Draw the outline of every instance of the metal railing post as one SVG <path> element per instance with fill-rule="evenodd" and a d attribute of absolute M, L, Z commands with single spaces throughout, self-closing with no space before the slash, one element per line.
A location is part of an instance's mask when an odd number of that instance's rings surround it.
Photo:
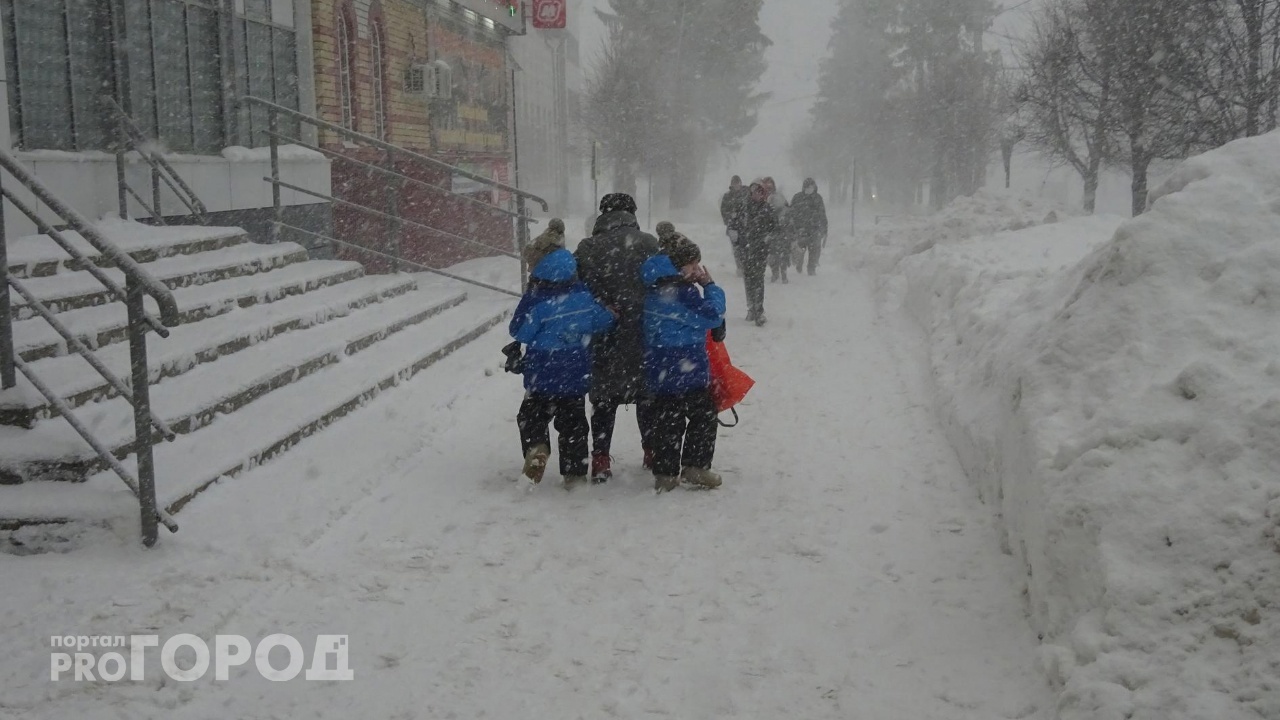
<path fill-rule="evenodd" d="M 388 246 L 394 258 L 392 265 L 392 273 L 401 273 L 401 258 L 402 254 L 401 241 L 401 227 L 399 205 L 399 196 L 403 188 L 403 182 L 397 178 L 387 185 L 387 214 L 392 217 L 388 221 L 387 231 L 389 235 L 389 241 Z M 386 151 L 386 166 L 388 171 L 395 173 L 395 165 L 394 154 L 390 151 Z"/>
<path fill-rule="evenodd" d="M 163 224 L 163 218 L 161 194 L 161 184 L 160 173 L 156 167 L 152 166 L 151 172 L 152 186 L 152 203 L 153 221 L 159 224 Z"/>
<path fill-rule="evenodd" d="M 116 152 L 116 169 L 118 189 L 118 199 L 119 217 L 122 219 L 129 219 L 128 204 L 128 187 L 126 173 L 126 168 L 125 151 L 121 149 Z"/>
<path fill-rule="evenodd" d="M 152 547 L 158 539 L 158 519 L 155 483 L 151 413 L 149 394 L 149 375 L 147 355 L 147 326 L 143 319 L 145 313 L 144 294 L 142 287 L 130 278 L 126 286 L 128 317 L 128 328 L 132 374 L 132 396 L 134 412 L 135 446 L 142 535 L 142 541 L 145 547 Z"/>
<path fill-rule="evenodd" d="M 2 198 L 0 201 L 0 291 L 0 327 L 0 385 L 4 390 L 16 386 L 16 370 L 14 360 L 13 327 L 11 314 L 7 254 L 7 238 L 4 214 L 5 206 Z M 0 182 L 4 174 L 0 171 Z"/>
<path fill-rule="evenodd" d="M 519 216 L 516 238 L 517 242 L 517 254 L 519 255 L 521 284 L 522 292 L 527 290 L 527 284 L 529 269 L 526 262 L 526 249 L 530 241 L 529 232 L 529 221 L 528 210 L 523 196 L 517 196 L 517 212 Z"/>
<path fill-rule="evenodd" d="M 273 108 L 268 108 L 268 114 L 270 158 L 272 185 L 272 195 L 274 218 L 271 228 L 270 235 L 271 244 L 279 242 L 281 227 L 284 221 L 280 181 L 279 144 L 278 140 L 279 130 L 279 115 Z"/>

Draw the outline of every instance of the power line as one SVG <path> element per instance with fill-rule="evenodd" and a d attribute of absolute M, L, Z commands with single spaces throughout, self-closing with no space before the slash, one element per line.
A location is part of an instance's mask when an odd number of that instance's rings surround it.
<path fill-rule="evenodd" d="M 1007 12 L 1020 8 L 1029 4 L 1036 0 L 1024 0 L 1015 5 L 1005 8 L 992 17 L 997 17 Z"/>

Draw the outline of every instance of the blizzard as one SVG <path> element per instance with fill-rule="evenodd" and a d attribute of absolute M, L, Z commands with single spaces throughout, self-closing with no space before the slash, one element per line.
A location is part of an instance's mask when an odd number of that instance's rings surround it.
<path fill-rule="evenodd" d="M 6 581 L 0 631 L 11 642 L 0 672 L 9 679 L 0 707 L 17 717 L 617 717 L 1046 718 L 1053 707 L 1051 690 L 1037 666 L 1037 641 L 1016 590 L 1021 567 L 1001 550 L 997 517 L 981 502 L 935 415 L 923 336 L 902 313 L 882 313 L 868 278 L 832 260 L 818 276 L 768 288 L 772 324 L 764 330 L 743 323 L 743 298 L 721 227 L 681 226 L 702 243 L 712 270 L 730 293 L 729 347 L 736 363 L 758 379 L 735 429 L 721 431 L 716 467 L 727 477 L 722 490 L 656 496 L 643 469 L 633 415 L 619 419 L 615 481 L 567 493 L 549 480 L 536 488 L 519 476 L 519 447 L 514 418 L 521 392 L 517 377 L 500 372 L 502 332 L 493 331 L 275 461 L 207 489 L 181 513 L 182 531 L 143 554 L 129 522 L 80 530 L 20 530 L 25 546 L 49 552 L 0 556 Z M 153 670 L 143 683 L 49 682 L 51 635 L 144 633 L 242 636 L 348 634 L 354 681 L 269 683 L 247 667 L 232 670 L 231 681 L 178 683 Z M 487 282 L 516 282 L 508 263 L 481 260 L 458 269 Z"/>

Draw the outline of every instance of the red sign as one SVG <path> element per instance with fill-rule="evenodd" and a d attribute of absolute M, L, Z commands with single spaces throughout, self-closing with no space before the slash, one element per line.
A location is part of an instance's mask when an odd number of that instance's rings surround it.
<path fill-rule="evenodd" d="M 562 29 L 566 27 L 567 17 L 567 0 L 533 0 L 533 26 L 538 29 Z"/>

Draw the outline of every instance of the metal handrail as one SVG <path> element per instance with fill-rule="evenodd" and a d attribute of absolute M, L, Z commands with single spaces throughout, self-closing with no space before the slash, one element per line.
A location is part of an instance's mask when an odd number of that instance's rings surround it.
<path fill-rule="evenodd" d="M 167 328 L 180 324 L 181 318 L 173 292 L 140 266 L 130 255 L 112 243 L 80 213 L 63 201 L 8 152 L 0 148 L 0 167 L 62 220 L 66 227 L 76 231 L 104 259 L 111 261 L 126 277 L 123 289 L 54 228 L 6 188 L 0 187 L 0 206 L 6 199 L 69 254 L 86 265 L 91 275 L 126 305 L 132 381 L 129 387 L 106 368 L 26 286 L 9 274 L 3 207 L 0 207 L 0 294 L 0 386 L 6 389 L 16 386 L 16 372 L 21 372 L 140 501 L 142 543 L 149 548 L 157 541 L 160 523 L 176 533 L 178 526 L 156 501 L 152 427 L 159 429 L 170 440 L 175 434 L 152 410 L 150 400 L 150 374 L 147 359 L 147 330 L 154 329 L 162 336 L 168 336 Z M 94 436 L 62 398 L 37 375 L 15 350 L 9 292 L 12 286 L 42 318 L 128 401 L 134 410 L 134 449 L 137 465 L 136 478 L 115 456 L 113 452 Z M 159 322 L 146 311 L 145 296 L 152 296 L 160 310 Z"/>
<path fill-rule="evenodd" d="M 160 318 L 164 326 L 173 327 L 181 323 L 176 301 L 170 289 L 141 267 L 135 260 L 104 237 L 83 215 L 60 199 L 40 180 L 33 175 L 9 152 L 0 147 L 0 167 L 7 171 L 36 197 L 62 219 L 104 257 L 112 261 L 124 274 L 129 281 L 137 283 L 143 291 L 157 302 L 160 310 Z"/>
<path fill-rule="evenodd" d="M 386 246 L 394 248 L 392 269 L 398 271 L 401 261 L 401 227 L 407 224 L 518 259 L 523 287 L 527 280 L 527 270 L 524 252 L 530 241 L 530 224 L 534 221 L 527 209 L 526 200 L 536 201 L 546 212 L 550 207 L 546 200 L 517 188 L 381 140 L 257 97 L 248 96 L 238 99 L 243 106 L 256 106 L 267 111 L 271 176 L 263 179 L 271 186 L 274 220 L 271 226 L 271 242 L 278 241 L 281 228 L 286 228 L 282 190 L 289 189 L 338 205 L 352 208 L 387 219 Z M 282 142 L 318 151 L 326 157 L 334 157 L 367 168 L 372 168 L 393 179 L 397 185 L 394 191 L 386 193 L 387 213 L 382 211 L 284 182 L 281 177 L 279 148 Z M 400 190 L 407 181 L 479 206 L 495 214 L 513 216 L 516 220 L 515 253 L 501 251 L 490 245 L 421 223 L 405 219 L 399 209 Z M 515 212 L 471 198 L 461 193 L 412 178 L 395 169 L 397 162 L 408 162 L 445 171 L 512 195 L 516 201 Z M 318 129 L 330 131 L 345 139 L 386 153 L 386 168 L 381 168 L 345 154 L 326 150 L 280 133 L 280 117 L 290 118 Z"/>
<path fill-rule="evenodd" d="M 71 243 L 67 240 L 61 231 L 55 229 L 45 221 L 31 208 L 6 188 L 0 188 L 0 196 L 7 199 L 36 225 L 38 231 L 54 240 L 64 251 L 83 264 L 87 272 L 105 286 L 117 301 L 125 302 L 127 298 L 126 291 L 122 288 L 100 268 L 91 262 Z M 145 320 L 152 329 L 162 337 L 168 337 L 169 331 L 165 324 L 147 312 Z"/>
<path fill-rule="evenodd" d="M 132 405 L 134 398 L 132 391 L 58 319 L 54 313 L 22 283 L 6 273 L 9 286 L 13 288 L 27 300 L 28 306 L 34 309 L 68 344 L 70 348 L 84 359 L 123 397 Z M 151 424 L 162 433 L 167 440 L 175 439 L 176 433 L 148 407 Z"/>
<path fill-rule="evenodd" d="M 386 259 L 395 260 L 419 270 L 477 286 L 486 289 L 515 297 L 521 297 L 521 293 L 505 288 L 464 277 L 450 272 L 393 256 L 379 251 L 291 225 L 281 223 L 281 226 L 291 231 L 307 235 L 320 240 L 345 246 L 357 251 Z"/>
<path fill-rule="evenodd" d="M 498 206 L 468 196 L 455 193 L 440 186 L 407 176 L 392 170 L 359 160 L 339 152 L 303 142 L 293 138 L 275 133 L 268 133 L 278 140 L 352 164 L 360 167 L 432 190 L 453 194 L 456 199 L 465 201 L 482 207 L 486 210 L 506 215 L 513 218 L 521 218 L 519 214 Z"/>
<path fill-rule="evenodd" d="M 159 224 L 164 224 L 161 212 L 160 197 L 157 180 L 163 180 L 174 194 L 187 208 L 192 216 L 202 225 L 208 225 L 207 209 L 194 191 L 181 177 L 176 170 L 161 153 L 147 146 L 150 140 L 133 119 L 124 110 L 115 98 L 108 97 L 104 100 L 114 113 L 119 124 L 124 131 L 122 139 L 152 168 L 153 188 L 153 207 L 149 207 L 132 188 L 125 184 L 125 188 Z M 117 153 L 117 162 L 123 161 L 123 151 Z"/>
<path fill-rule="evenodd" d="M 406 219 L 352 202 L 307 189 L 302 187 L 281 181 L 273 181 L 269 176 L 262 179 L 269 183 L 275 182 L 281 187 L 305 194 L 326 201 L 350 207 L 363 213 L 406 224 L 421 228 L 434 233 L 438 233 L 456 241 L 478 246 L 505 256 L 518 259 L 516 254 L 498 250 L 490 245 L 421 223 Z"/>
<path fill-rule="evenodd" d="M 528 199 L 538 203 L 545 212 L 549 212 L 550 207 L 547 201 L 536 195 L 452 165 L 445 162 L 386 142 L 377 138 L 363 134 L 254 96 L 244 96 L 239 101 L 252 105 L 258 105 L 275 113 L 284 115 L 319 128 L 337 133 L 351 140 L 387 151 L 413 160 L 417 162 L 467 178 L 501 191 L 507 192 L 518 198 Z M 439 188 L 443 192 L 456 195 L 460 194 Z"/>

